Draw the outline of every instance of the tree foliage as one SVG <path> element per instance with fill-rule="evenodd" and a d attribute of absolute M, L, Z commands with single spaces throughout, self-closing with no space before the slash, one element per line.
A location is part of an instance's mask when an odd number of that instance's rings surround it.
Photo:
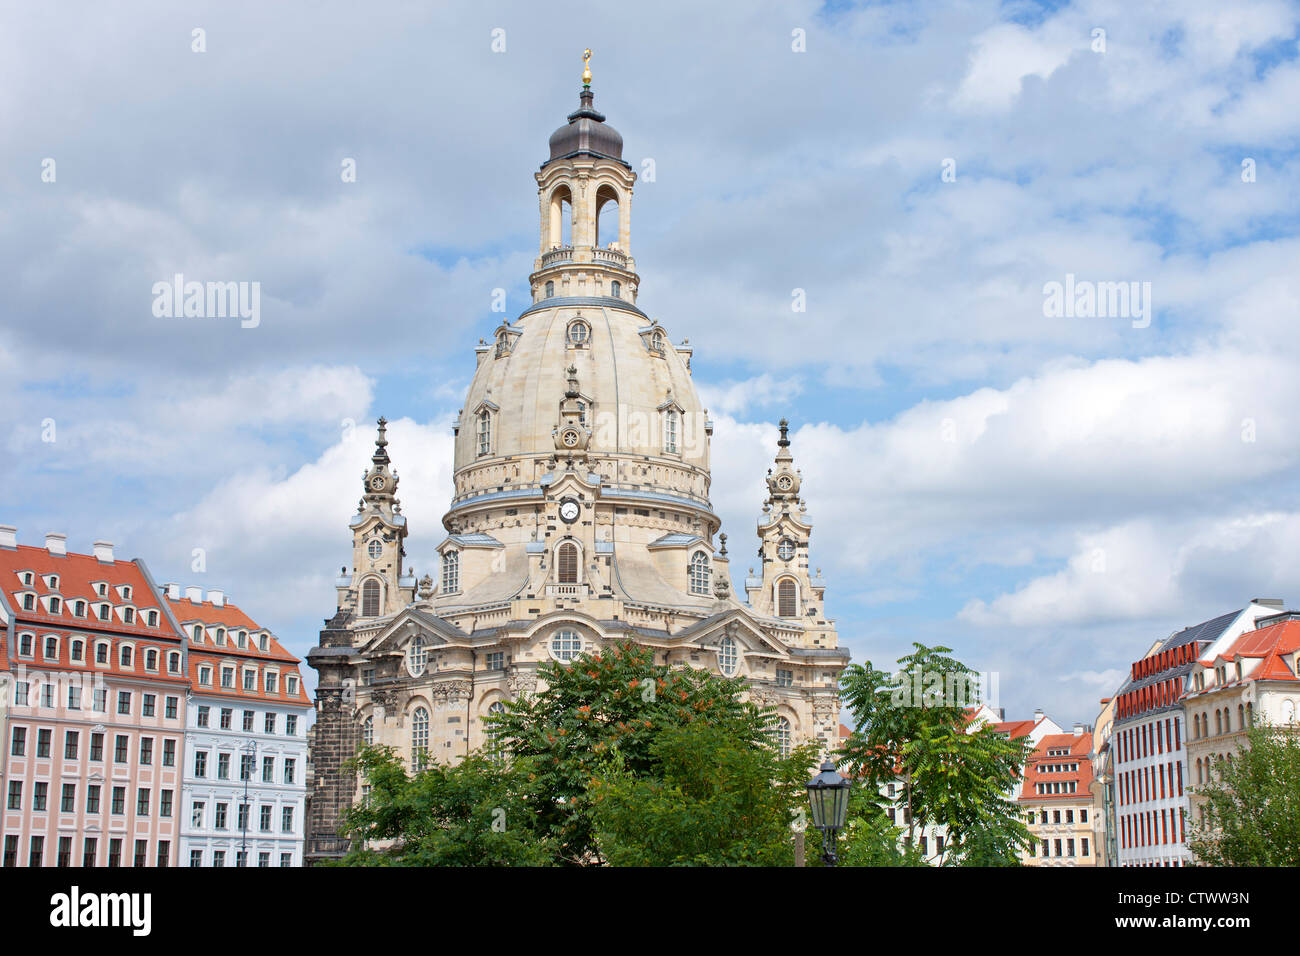
<path fill-rule="evenodd" d="M 1247 746 L 1232 759 L 1216 763 L 1214 779 L 1194 791 L 1204 802 L 1205 818 L 1190 821 L 1188 845 L 1198 863 L 1214 866 L 1300 866 L 1300 741 L 1294 732 L 1261 724 L 1249 730 Z"/>
<path fill-rule="evenodd" d="M 940 863 L 964 862 L 976 865 L 1011 864 L 1030 838 L 1015 799 L 1030 748 L 1027 740 L 1012 741 L 988 725 L 969 733 L 967 707 L 976 672 L 952 657 L 950 649 L 913 643 L 914 651 L 898 660 L 899 670 L 893 674 L 853 663 L 841 674 L 842 697 L 854 716 L 856 726 L 842 749 L 843 764 L 875 795 L 890 783 L 897 783 L 896 796 L 877 798 L 904 821 L 903 839 L 906 847 L 914 845 L 918 830 L 932 824 L 946 827 L 947 839 Z"/>
<path fill-rule="evenodd" d="M 791 823 L 805 798 L 808 768 L 816 758 L 816 746 L 808 743 L 783 759 L 773 747 L 738 745 L 724 728 L 696 721 L 663 730 L 649 747 L 656 773 L 639 777 L 622 768 L 613 768 L 593 782 L 589 791 L 599 851 L 609 864 L 626 866 L 735 865 L 787 866 L 792 864 L 793 845 Z"/>
<path fill-rule="evenodd" d="M 392 747 L 371 747 L 363 749 L 353 764 L 370 788 L 368 797 L 348 810 L 342 832 L 356 841 L 357 847 L 343 861 L 344 865 L 447 866 L 544 866 L 554 859 L 554 847 L 537 825 L 535 807 L 545 795 L 526 761 L 503 765 L 476 753 L 454 766 L 435 764 L 411 776 Z"/>

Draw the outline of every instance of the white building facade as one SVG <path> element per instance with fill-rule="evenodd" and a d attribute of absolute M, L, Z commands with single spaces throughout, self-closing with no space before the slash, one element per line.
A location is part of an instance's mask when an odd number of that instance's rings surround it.
<path fill-rule="evenodd" d="M 187 637 L 193 694 L 188 706 L 183 774 L 179 863 L 183 866 L 229 866 L 294 867 L 302 865 L 307 777 L 307 724 L 311 706 L 301 684 L 297 660 L 267 631 L 213 590 L 204 602 L 198 588 L 189 588 L 181 599 L 178 586 L 168 585 L 169 602 Z"/>

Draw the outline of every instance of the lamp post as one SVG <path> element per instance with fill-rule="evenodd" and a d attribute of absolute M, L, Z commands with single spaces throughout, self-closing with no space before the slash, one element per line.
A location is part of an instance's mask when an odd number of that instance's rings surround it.
<path fill-rule="evenodd" d="M 820 771 L 807 785 L 813 826 L 823 832 L 823 860 L 828 867 L 837 865 L 835 846 L 838 831 L 844 827 L 847 815 L 850 781 L 838 773 L 835 762 L 828 758 L 820 767 Z"/>
<path fill-rule="evenodd" d="M 241 859 L 242 857 L 244 867 L 248 867 L 247 842 L 248 821 L 251 810 L 248 799 L 249 782 L 254 771 L 256 758 L 257 746 L 256 740 L 250 739 L 241 749 L 241 753 L 247 756 L 246 765 L 241 767 L 241 774 L 244 779 L 244 789 L 242 813 Z"/>

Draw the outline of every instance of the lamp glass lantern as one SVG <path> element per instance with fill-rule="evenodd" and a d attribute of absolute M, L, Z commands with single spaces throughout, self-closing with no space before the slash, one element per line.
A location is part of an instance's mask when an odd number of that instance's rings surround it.
<path fill-rule="evenodd" d="M 818 774 L 807 785 L 813 826 L 822 831 L 838 831 L 844 827 L 847 815 L 850 781 L 837 772 L 836 764 L 828 758 L 822 765 Z"/>

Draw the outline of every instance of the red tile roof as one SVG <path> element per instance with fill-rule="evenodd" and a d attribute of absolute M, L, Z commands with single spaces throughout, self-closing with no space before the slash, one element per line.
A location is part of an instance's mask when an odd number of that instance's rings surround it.
<path fill-rule="evenodd" d="M 1251 673 L 1245 676 L 1244 681 L 1258 680 L 1297 681 L 1297 676 L 1284 658 L 1300 649 L 1300 621 L 1286 620 L 1251 631 L 1244 632 L 1221 656 L 1225 661 L 1232 662 L 1240 658 L 1260 659 L 1260 663 Z M 1203 659 L 1199 662 L 1205 666 L 1213 666 L 1216 661 Z"/>
<path fill-rule="evenodd" d="M 1031 719 L 1027 720 L 1013 721 L 993 724 L 994 729 L 1007 734 L 1010 739 L 1016 739 L 1029 735 L 1037 724 L 1037 721 Z"/>
<path fill-rule="evenodd" d="M 187 598 L 177 600 L 168 598 L 168 604 L 189 639 L 189 657 L 190 677 L 195 693 L 236 699 L 299 704 L 310 704 L 298 668 L 300 660 L 286 650 L 272 634 L 254 621 L 238 606 L 228 601 L 216 606 L 210 601 L 197 603 Z M 273 665 L 279 674 L 276 694 L 265 694 L 264 669 Z M 226 689 L 220 686 L 221 663 L 236 665 L 234 686 Z M 254 690 L 244 690 L 242 672 L 246 665 L 255 665 L 258 671 Z M 200 684 L 200 665 L 212 666 L 213 682 L 207 685 Z M 227 633 L 225 646 L 216 645 L 210 628 L 224 628 Z M 290 696 L 286 691 L 286 678 L 289 674 L 298 677 L 296 692 Z M 191 634 L 196 623 L 204 628 L 202 643 L 196 643 Z M 248 639 L 245 648 L 238 647 L 235 634 L 240 631 L 248 631 Z M 258 647 L 261 633 L 268 636 L 268 649 L 264 652 Z"/>

